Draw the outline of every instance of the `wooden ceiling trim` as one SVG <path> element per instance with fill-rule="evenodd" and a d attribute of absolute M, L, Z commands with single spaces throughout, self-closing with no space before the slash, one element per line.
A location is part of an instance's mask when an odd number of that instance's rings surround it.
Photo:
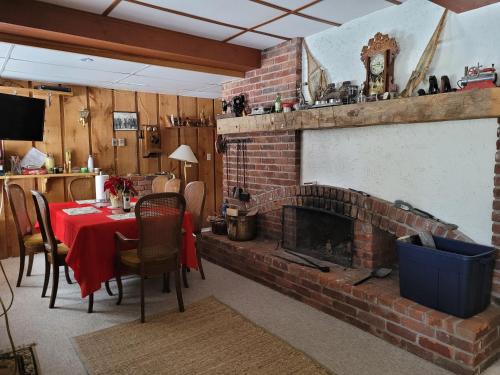
<path fill-rule="evenodd" d="M 166 66 L 183 66 L 187 69 L 212 72 L 240 77 L 247 71 L 260 67 L 261 54 L 260 50 L 195 36 L 90 13 L 32 0 L 18 0 L 14 2 L 0 2 L 0 33 L 3 41 L 37 46 L 80 53 L 90 53 L 95 55 Z M 30 8 L 30 12 L 24 11 Z"/>
<path fill-rule="evenodd" d="M 282 7 L 272 3 L 262 0 L 249 0 L 258 4 L 269 7 L 291 14 L 323 23 L 328 24 L 334 26 L 340 26 L 341 24 L 337 22 L 331 21 L 324 19 L 312 16 L 306 14 L 300 13 L 300 11 L 318 3 L 323 0 L 316 0 L 301 7 L 294 10 Z"/>
<path fill-rule="evenodd" d="M 124 0 L 124 1 L 138 5 L 165 12 L 198 20 L 218 25 L 238 29 L 246 32 L 247 28 L 236 25 L 223 22 L 191 14 L 160 6 L 153 4 L 145 3 L 141 1 L 137 0 Z M 263 35 L 270 36 L 276 38 L 285 40 L 289 40 L 289 38 L 278 35 L 262 32 L 256 32 Z"/>
<path fill-rule="evenodd" d="M 460 13 L 468 11 L 482 7 L 500 2 L 500 0 L 430 0 L 439 5 L 456 13 Z"/>
<path fill-rule="evenodd" d="M 114 0 L 105 10 L 102 14 L 102 16 L 108 16 L 111 11 L 115 9 L 117 5 L 122 1 L 120 0 Z"/>
<path fill-rule="evenodd" d="M 401 5 L 402 4 L 401 1 L 395 0 L 384 0 L 386 1 L 393 4 L 397 5 Z"/>

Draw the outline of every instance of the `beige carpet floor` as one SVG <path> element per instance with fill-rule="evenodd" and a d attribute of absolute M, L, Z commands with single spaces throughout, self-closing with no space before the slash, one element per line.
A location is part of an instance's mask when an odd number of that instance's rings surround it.
<path fill-rule="evenodd" d="M 213 297 L 190 304 L 183 314 L 176 310 L 150 317 L 145 325 L 137 321 L 122 324 L 81 336 L 75 337 L 76 347 L 85 366 L 91 375 L 145 375 L 152 374 L 187 375 L 195 373 L 202 374 L 234 374 L 236 369 L 238 374 L 270 374 L 279 375 L 296 374 L 327 375 L 331 373 L 311 359 L 282 340 L 262 329 Z"/>
<path fill-rule="evenodd" d="M 189 305 L 212 295 L 267 331 L 277 336 L 315 360 L 338 375 L 451 375 L 447 371 L 324 313 L 245 278 L 205 261 L 207 279 L 203 281 L 197 272 L 189 273 L 190 289 L 183 289 L 185 305 L 189 309 Z M 116 305 L 116 297 L 110 297 L 102 290 L 96 293 L 93 314 L 86 314 L 87 302 L 81 299 L 78 285 L 67 285 L 62 272 L 55 309 L 48 310 L 49 298 L 40 298 L 43 281 L 43 256 L 37 255 L 35 261 L 32 277 L 23 279 L 23 286 L 15 289 L 15 300 L 10 316 L 12 330 L 16 345 L 37 343 L 36 349 L 42 374 L 53 375 L 77 375 L 86 373 L 74 347 L 73 337 L 93 332 L 119 324 L 134 321 L 139 318 L 139 279 L 127 279 L 124 284 L 124 299 L 121 306 Z M 161 294 L 161 280 L 149 279 L 146 283 L 146 312 L 147 316 L 169 311 L 176 308 L 175 293 Z M 14 282 L 17 276 L 18 258 L 3 260 L 10 280 Z M 0 319 L 0 348 L 9 347 L 4 324 Z M 489 375 L 500 375 L 500 361 L 483 373 Z M 0 276 L 0 296 L 8 298 L 8 288 Z M 116 291 L 116 285 L 112 283 L 112 289 Z"/>

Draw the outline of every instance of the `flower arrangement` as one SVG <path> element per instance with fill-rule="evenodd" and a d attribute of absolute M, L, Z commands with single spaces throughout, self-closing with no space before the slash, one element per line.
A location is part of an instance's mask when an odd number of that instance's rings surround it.
<path fill-rule="evenodd" d="M 110 195 L 114 196 L 118 196 L 124 193 L 128 193 L 132 195 L 136 195 L 138 194 L 136 190 L 133 185 L 133 182 L 129 179 L 116 176 L 112 176 L 107 180 L 105 181 L 104 186 L 104 191 L 109 191 Z"/>

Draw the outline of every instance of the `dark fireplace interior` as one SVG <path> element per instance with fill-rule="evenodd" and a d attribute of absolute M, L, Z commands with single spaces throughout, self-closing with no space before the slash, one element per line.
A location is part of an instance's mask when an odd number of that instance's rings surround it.
<path fill-rule="evenodd" d="M 283 248 L 319 259 L 339 264 L 345 267 L 351 267 L 353 260 L 353 250 L 352 243 L 354 235 L 354 219 L 334 212 L 316 208 L 288 205 L 284 205 L 282 213 L 282 244 Z"/>

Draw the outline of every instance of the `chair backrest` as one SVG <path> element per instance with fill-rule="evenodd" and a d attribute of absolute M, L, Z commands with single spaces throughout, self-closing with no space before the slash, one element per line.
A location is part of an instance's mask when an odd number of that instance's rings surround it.
<path fill-rule="evenodd" d="M 78 200 L 95 199 L 95 190 L 94 179 L 90 177 L 80 177 L 72 180 L 69 184 L 69 198 L 73 201 Z"/>
<path fill-rule="evenodd" d="M 142 262 L 148 262 L 156 260 L 162 260 L 174 258 L 178 256 L 182 247 L 182 236 L 181 232 L 184 213 L 186 205 L 184 197 L 177 193 L 158 193 L 154 194 L 149 194 L 140 198 L 136 204 L 135 209 L 135 214 L 139 228 L 139 236 L 138 255 Z"/>
<path fill-rule="evenodd" d="M 25 235 L 32 234 L 32 224 L 28 212 L 26 198 L 25 193 L 22 187 L 16 184 L 7 184 L 6 188 L 9 202 L 13 216 L 19 240 L 21 240 Z"/>
<path fill-rule="evenodd" d="M 201 181 L 194 181 L 187 184 L 184 191 L 184 195 L 186 202 L 186 209 L 191 213 L 193 221 L 193 233 L 196 235 L 201 233 L 202 222 L 202 218 L 204 206 L 205 201 L 206 191 L 205 183 Z"/>
<path fill-rule="evenodd" d="M 57 241 L 55 237 L 52 229 L 49 209 L 47 200 L 44 195 L 37 191 L 32 190 L 32 194 L 38 221 L 40 226 L 40 229 L 46 250 L 51 253 L 54 260 L 57 253 Z"/>
<path fill-rule="evenodd" d="M 153 180 L 152 185 L 152 192 L 155 193 L 169 192 L 180 193 L 181 184 L 181 180 L 176 178 L 170 179 L 166 176 L 158 176 Z"/>

